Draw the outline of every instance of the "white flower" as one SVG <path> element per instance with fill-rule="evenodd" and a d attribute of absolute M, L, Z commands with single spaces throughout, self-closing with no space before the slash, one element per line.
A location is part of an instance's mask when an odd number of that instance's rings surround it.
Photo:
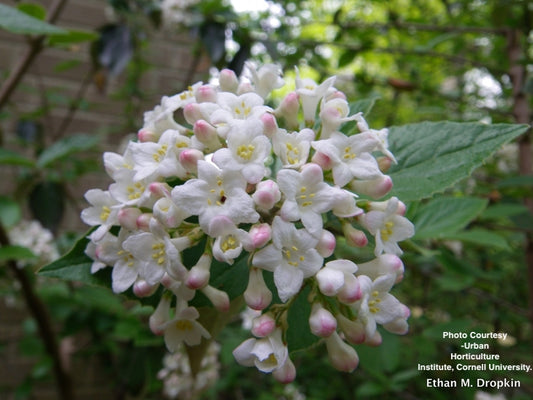
<path fill-rule="evenodd" d="M 269 373 L 283 366 L 288 358 L 288 349 L 283 343 L 280 329 L 276 329 L 271 335 L 260 339 L 250 338 L 239 345 L 233 352 L 234 357 L 238 363 L 244 366 L 256 366 L 256 368 L 263 372 Z"/>
<path fill-rule="evenodd" d="M 246 182 L 239 172 L 221 170 L 214 165 L 200 159 L 198 163 L 198 178 L 188 180 L 183 185 L 175 187 L 172 191 L 172 199 L 183 209 L 193 215 L 198 215 L 200 225 L 204 231 L 208 231 L 209 224 L 214 217 L 220 215 L 228 217 L 236 224 L 257 222 L 259 215 L 255 210 L 253 200 L 246 192 Z"/>
<path fill-rule="evenodd" d="M 164 332 L 164 338 L 167 349 L 171 352 L 175 352 L 183 342 L 190 346 L 198 345 L 201 341 L 202 337 L 209 339 L 211 336 L 207 330 L 198 322 L 196 320 L 199 316 L 197 309 L 193 307 L 187 307 L 180 311 L 179 311 L 173 319 L 164 324 L 163 328 Z"/>
<path fill-rule="evenodd" d="M 271 145 L 269 140 L 266 136 L 262 135 L 263 125 L 259 120 L 252 120 L 243 124 L 237 129 L 232 130 L 228 136 L 227 141 L 227 148 L 220 149 L 213 154 L 213 162 L 218 165 L 221 169 L 241 172 L 247 182 L 254 184 L 259 182 L 265 176 L 266 172 L 264 164 L 270 153 Z"/>
<path fill-rule="evenodd" d="M 81 218 L 85 224 L 98 227 L 89 237 L 96 242 L 102 239 L 112 226 L 118 224 L 118 212 L 120 208 L 120 204 L 114 199 L 108 191 L 104 191 L 100 189 L 90 189 L 85 194 L 85 198 L 91 205 L 91 207 L 84 209 L 81 214 Z"/>
<path fill-rule="evenodd" d="M 319 242 L 304 229 L 298 229 L 291 223 L 285 221 L 277 215 L 273 220 L 272 239 L 272 243 L 259 251 L 255 254 L 252 262 L 254 266 L 270 271 L 274 272 L 274 282 L 281 300 L 285 302 L 299 291 L 303 283 L 303 279 L 312 276 L 322 267 L 323 259 L 319 254 L 314 247 Z"/>
<path fill-rule="evenodd" d="M 298 69 L 296 69 L 296 92 L 301 100 L 304 117 L 306 123 L 314 123 L 315 120 L 316 110 L 319 103 L 325 96 L 331 92 L 336 79 L 335 75 L 327 79 L 319 85 L 314 81 L 308 78 L 300 78 Z"/>
<path fill-rule="evenodd" d="M 109 186 L 109 191 L 113 198 L 115 199 L 124 206 L 150 206 L 150 192 L 148 188 L 151 181 L 145 179 L 137 181 L 134 180 L 135 172 L 136 171 L 130 170 L 120 175 L 120 179 L 117 180 Z"/>
<path fill-rule="evenodd" d="M 388 202 L 385 211 L 370 211 L 362 217 L 362 222 L 370 232 L 376 239 L 375 255 L 378 256 L 383 253 L 389 253 L 399 255 L 403 253 L 397 243 L 414 235 L 414 226 L 408 219 L 400 215 L 396 214 L 398 208 L 399 202 L 396 197 L 392 197 Z"/>
<path fill-rule="evenodd" d="M 251 74 L 251 80 L 254 86 L 256 93 L 260 95 L 263 99 L 267 97 L 272 90 L 280 88 L 284 85 L 284 81 L 281 76 L 282 72 L 280 66 L 273 64 L 266 64 L 257 69 L 254 64 L 250 62 L 246 62 L 246 66 Z"/>
<path fill-rule="evenodd" d="M 288 132 L 280 128 L 274 135 L 273 138 L 273 148 L 274 152 L 280 159 L 284 168 L 299 168 L 306 163 L 309 154 L 311 143 L 315 136 L 315 132 L 307 127 L 299 132 L 286 133 Z"/>
<path fill-rule="evenodd" d="M 343 123 L 355 120 L 361 113 L 350 116 L 348 116 L 350 109 L 347 101 L 342 98 L 334 98 L 327 101 L 322 101 L 321 106 L 320 116 L 322 124 L 322 130 L 319 136 L 323 139 L 329 138 L 330 134 L 338 129 Z"/>
<path fill-rule="evenodd" d="M 367 339 L 373 337 L 376 331 L 376 324 L 386 325 L 400 318 L 406 318 L 406 312 L 408 316 L 408 309 L 397 299 L 392 295 L 389 292 L 395 282 L 396 277 L 393 273 L 388 275 L 382 275 L 373 281 L 365 275 L 360 276 L 359 279 L 363 294 L 362 299 L 353 305 L 358 311 L 358 317 L 365 325 L 366 335 Z"/>
<path fill-rule="evenodd" d="M 353 117 L 358 121 L 358 127 L 361 132 L 367 132 L 371 134 L 375 137 L 377 142 L 376 149 L 380 151 L 387 157 L 397 164 L 397 162 L 394 156 L 390 151 L 388 147 L 388 134 L 389 132 L 387 128 L 379 130 L 370 129 L 366 121 L 360 112 Z"/>
<path fill-rule="evenodd" d="M 250 236 L 246 231 L 237 228 L 231 219 L 225 216 L 215 216 L 210 223 L 208 232 L 211 236 L 216 238 L 213 247 L 213 255 L 218 261 L 225 262 L 229 264 L 233 264 L 234 259 L 240 255 L 243 249 L 250 250 L 252 247 L 252 242 Z"/>
<path fill-rule="evenodd" d="M 345 185 L 354 178 L 367 180 L 376 178 L 382 175 L 377 162 L 370 152 L 377 146 L 377 141 L 374 136 L 368 133 L 362 133 L 350 136 L 347 136 L 339 132 L 333 132 L 329 139 L 316 141 L 312 142 L 312 146 L 319 153 L 324 155 L 330 160 L 335 184 L 341 187 Z"/>
<path fill-rule="evenodd" d="M 323 176 L 322 169 L 316 164 L 311 163 L 304 166 L 300 173 L 291 169 L 282 169 L 278 172 L 277 177 L 279 187 L 285 197 L 281 210 L 281 215 L 285 220 L 292 221 L 301 220 L 305 228 L 314 236 L 321 234 L 323 223 L 321 214 L 331 209 L 334 201 L 332 194 L 331 187 L 323 181 Z"/>

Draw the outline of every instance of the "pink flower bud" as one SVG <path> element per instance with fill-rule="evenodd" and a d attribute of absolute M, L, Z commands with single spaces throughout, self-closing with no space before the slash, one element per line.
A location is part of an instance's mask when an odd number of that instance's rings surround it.
<path fill-rule="evenodd" d="M 300 106 L 298 93 L 292 92 L 287 94 L 279 106 L 275 111 L 275 115 L 279 116 L 284 118 L 287 126 L 292 129 L 297 129 L 299 125 L 298 120 L 298 114 Z"/>
<path fill-rule="evenodd" d="M 209 143 L 218 137 L 217 132 L 215 127 L 214 127 L 206 121 L 202 119 L 195 121 L 193 127 L 193 131 L 197 139 L 201 142 L 205 144 Z"/>
<path fill-rule="evenodd" d="M 408 322 L 407 321 L 407 317 L 408 319 L 410 313 L 408 307 L 404 306 L 406 310 L 404 313 L 404 317 L 398 318 L 388 323 L 382 325 L 388 331 L 395 334 L 402 335 L 406 334 L 408 332 L 409 328 Z"/>
<path fill-rule="evenodd" d="M 293 382 L 296 376 L 296 369 L 293 362 L 288 356 L 284 364 L 272 372 L 273 377 L 279 382 L 285 384 L 289 384 L 287 383 Z"/>
<path fill-rule="evenodd" d="M 345 372 L 351 372 L 359 365 L 359 358 L 355 349 L 342 340 L 337 332 L 334 332 L 331 336 L 325 339 L 326 346 L 328 353 L 328 358 L 335 369 Z"/>
<path fill-rule="evenodd" d="M 208 284 L 210 276 L 210 269 L 212 260 L 211 256 L 207 254 L 203 254 L 198 261 L 196 265 L 191 268 L 187 275 L 186 286 L 192 289 L 200 289 L 204 287 Z"/>
<path fill-rule="evenodd" d="M 249 232 L 252 241 L 252 245 L 254 249 L 260 248 L 264 246 L 271 238 L 271 234 L 272 230 L 269 224 L 263 223 L 252 226 Z"/>
<path fill-rule="evenodd" d="M 338 90 L 335 91 L 326 97 L 326 100 L 330 101 L 329 100 L 337 98 L 346 100 L 346 95 L 342 92 Z"/>
<path fill-rule="evenodd" d="M 244 298 L 247 305 L 251 308 L 255 310 L 263 310 L 271 303 L 272 299 L 272 295 L 271 291 L 267 287 L 263 277 L 262 270 L 255 268 L 250 268 L 249 279 L 248 285 L 244 293 Z"/>
<path fill-rule="evenodd" d="M 373 280 L 382 275 L 391 274 L 396 274 L 396 283 L 400 282 L 403 279 L 404 265 L 401 259 L 397 256 L 393 254 L 382 254 L 374 259 L 365 263 L 359 264 L 358 275 L 366 275 Z"/>
<path fill-rule="evenodd" d="M 136 296 L 141 298 L 150 296 L 155 293 L 159 286 L 159 284 L 153 285 L 148 284 L 145 280 L 139 280 L 134 283 L 133 287 L 133 291 Z"/>
<path fill-rule="evenodd" d="M 149 318 L 149 326 L 152 332 L 157 335 L 161 335 L 164 333 L 163 329 L 163 325 L 170 320 L 169 312 L 171 304 L 172 296 L 167 293 L 162 296 L 158 305 L 153 313 Z"/>
<path fill-rule="evenodd" d="M 320 255 L 324 258 L 326 258 L 332 255 L 335 249 L 336 245 L 336 239 L 334 235 L 330 231 L 326 230 L 322 230 L 322 232 L 317 245 L 316 244 L 316 249 Z"/>
<path fill-rule="evenodd" d="M 252 196 L 254 201 L 258 207 L 264 210 L 268 210 L 272 209 L 277 202 L 281 199 L 281 193 L 279 188 L 276 182 L 272 180 L 266 180 L 258 183 L 256 187 L 256 190 Z"/>
<path fill-rule="evenodd" d="M 316 275 L 316 280 L 317 278 L 319 288 L 322 293 L 327 296 L 335 296 L 344 284 L 344 274 L 342 271 L 332 268 L 328 268 L 327 266 L 318 271 Z"/>
<path fill-rule="evenodd" d="M 350 223 L 345 223 L 342 227 L 343 233 L 347 244 L 351 246 L 358 247 L 364 247 L 368 244 L 368 240 L 365 233 L 362 231 L 353 227 Z"/>
<path fill-rule="evenodd" d="M 136 219 L 136 223 L 137 229 L 144 231 L 150 231 L 150 223 L 153 216 L 151 213 L 143 213 Z"/>
<path fill-rule="evenodd" d="M 369 338 L 366 338 L 365 343 L 365 344 L 372 347 L 376 347 L 382 344 L 382 337 L 380 333 L 376 330 L 373 336 Z"/>
<path fill-rule="evenodd" d="M 170 195 L 171 188 L 167 183 L 163 182 L 152 182 L 154 183 L 150 183 L 149 188 L 148 186 L 150 192 L 154 197 L 159 198 L 171 196 Z"/>
<path fill-rule="evenodd" d="M 196 173 L 197 169 L 197 162 L 204 159 L 204 154 L 200 150 L 194 149 L 184 149 L 179 155 L 179 160 L 181 165 L 189 172 Z"/>
<path fill-rule="evenodd" d="M 207 285 L 200 290 L 211 302 L 216 309 L 223 312 L 228 312 L 230 305 L 230 301 L 227 293 L 221 290 L 219 290 L 209 285 Z"/>
<path fill-rule="evenodd" d="M 239 95 L 252 92 L 256 91 L 254 89 L 254 88 L 250 82 L 244 81 L 238 85 L 237 92 L 238 96 Z"/>
<path fill-rule="evenodd" d="M 313 156 L 311 161 L 321 166 L 323 170 L 328 170 L 332 168 L 332 161 L 329 156 L 325 154 L 320 152 L 316 152 Z"/>
<path fill-rule="evenodd" d="M 215 103 L 217 98 L 217 93 L 215 89 L 210 85 L 201 85 L 196 91 L 195 96 L 198 103 L 206 102 L 210 102 Z"/>
<path fill-rule="evenodd" d="M 274 319 L 271 314 L 265 313 L 256 318 L 252 321 L 252 325 L 251 332 L 254 336 L 259 337 L 266 337 L 270 335 L 274 331 L 276 327 L 276 323 Z"/>
<path fill-rule="evenodd" d="M 356 301 L 361 299 L 362 295 L 362 291 L 358 279 L 353 275 L 349 274 L 345 274 L 344 281 L 344 285 L 337 294 L 339 301 L 346 304 L 350 304 Z"/>
<path fill-rule="evenodd" d="M 155 142 L 158 140 L 158 136 L 154 132 L 144 128 L 138 131 L 137 135 L 139 142 Z"/>
<path fill-rule="evenodd" d="M 337 326 L 337 322 L 333 315 L 327 310 L 318 303 L 313 303 L 312 310 L 309 319 L 310 331 L 315 335 L 324 338 L 331 336 L 332 333 L 336 331 Z"/>
<path fill-rule="evenodd" d="M 137 220 L 142 213 L 142 211 L 137 208 L 124 208 L 118 211 L 118 221 L 121 226 L 129 230 L 137 230 Z"/>
<path fill-rule="evenodd" d="M 380 198 L 384 196 L 392 189 L 393 185 L 391 178 L 386 175 L 380 177 L 372 180 L 363 181 L 355 180 L 350 183 L 351 189 L 356 193 L 362 194 L 374 198 Z"/>
<path fill-rule="evenodd" d="M 263 132 L 267 137 L 272 138 L 272 137 L 279 129 L 275 116 L 269 113 L 264 113 L 260 118 L 263 123 L 264 130 Z"/>
<path fill-rule="evenodd" d="M 184 116 L 187 122 L 192 125 L 197 121 L 203 119 L 203 115 L 201 111 L 200 105 L 196 103 L 190 103 L 185 106 L 183 110 Z"/>
<path fill-rule="evenodd" d="M 239 81 L 234 71 L 228 69 L 224 69 L 220 71 L 219 78 L 219 82 L 220 88 L 224 91 L 233 92 L 231 93 L 236 93 L 237 89 L 239 85 Z"/>
<path fill-rule="evenodd" d="M 345 339 L 352 344 L 360 344 L 364 342 L 366 338 L 365 327 L 362 323 L 358 320 L 353 321 L 341 314 L 337 314 L 336 316 L 339 328 L 344 335 Z"/>
<path fill-rule="evenodd" d="M 386 173 L 390 168 L 392 164 L 392 160 L 390 158 L 386 157 L 381 157 L 377 158 L 378 165 L 381 172 Z"/>

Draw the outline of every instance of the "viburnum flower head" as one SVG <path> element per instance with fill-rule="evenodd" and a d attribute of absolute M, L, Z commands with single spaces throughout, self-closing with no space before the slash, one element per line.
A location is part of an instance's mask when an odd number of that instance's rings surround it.
<path fill-rule="evenodd" d="M 388 129 L 372 130 L 362 115 L 335 86 L 335 76 L 317 82 L 301 75 L 297 69 L 294 85 L 279 102 L 270 95 L 285 84 L 279 65 L 256 66 L 247 62 L 248 79 L 239 79 L 233 71 L 221 70 L 216 83 L 196 83 L 183 92 L 163 97 L 159 105 L 144 114 L 144 122 L 135 139 L 126 145 L 123 153 L 104 152 L 104 167 L 112 181 L 107 189 L 90 189 L 85 196 L 89 205 L 80 216 L 92 229 L 87 238 L 86 255 L 92 259 L 91 272 L 110 273 L 113 291 L 120 294 L 131 288 L 134 295 L 158 305 L 148 321 L 153 334 L 163 335 L 167 348 L 174 353 L 185 346 L 201 345 L 211 339 L 207 315 L 202 315 L 210 302 L 210 313 L 236 313 L 240 299 L 258 314 L 249 328 L 253 337 L 242 342 L 232 353 L 239 364 L 253 366 L 286 384 L 296 378 L 296 366 L 288 356 L 297 331 L 306 330 L 323 343 L 331 363 L 337 370 L 352 371 L 360 362 L 354 345 L 377 345 L 383 340 L 376 325 L 392 333 L 403 334 L 408 330 L 409 309 L 389 292 L 403 279 L 404 268 L 398 243 L 414 235 L 414 227 L 404 215 L 406 207 L 396 197 L 377 202 L 392 189 L 392 179 L 382 172 L 396 160 L 388 146 Z M 374 247 L 375 260 L 339 257 L 348 253 L 347 246 Z M 175 115 L 182 115 L 184 121 L 176 122 Z M 233 320 L 228 314 L 219 320 Z M 300 310 L 303 302 L 311 303 Z"/>

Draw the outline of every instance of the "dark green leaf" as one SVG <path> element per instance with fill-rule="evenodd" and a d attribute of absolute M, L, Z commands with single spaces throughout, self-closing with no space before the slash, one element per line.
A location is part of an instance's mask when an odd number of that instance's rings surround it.
<path fill-rule="evenodd" d="M 22 12 L 30 16 L 40 20 L 44 21 L 46 17 L 46 9 L 41 5 L 33 3 L 21 3 L 17 5 L 17 9 Z"/>
<path fill-rule="evenodd" d="M 59 182 L 44 181 L 36 185 L 30 193 L 29 198 L 29 206 L 34 218 L 38 220 L 43 226 L 53 232 L 56 231 L 62 219 L 65 206 L 65 195 L 64 188 Z"/>
<path fill-rule="evenodd" d="M 412 220 L 416 228 L 414 239 L 442 238 L 454 233 L 465 227 L 471 221 L 477 217 L 485 208 L 487 204 L 487 200 L 483 199 L 464 197 L 466 198 L 441 197 L 432 200 L 418 208 Z"/>
<path fill-rule="evenodd" d="M 441 192 L 468 176 L 502 145 L 521 135 L 528 129 L 528 125 L 517 125 L 501 124 L 487 125 L 476 123 L 426 122 L 390 128 L 389 141 L 391 150 L 398 161 L 398 165 L 391 167 L 390 176 L 395 184 L 391 194 L 398 197 L 404 201 L 414 201 L 429 197 L 436 193 Z"/>
<path fill-rule="evenodd" d="M 75 153 L 88 150 L 96 146 L 99 140 L 98 136 L 92 135 L 79 134 L 77 135 L 66 137 L 56 142 L 42 152 L 39 157 L 36 165 L 41 168 L 50 166 L 51 164 Z"/>
<path fill-rule="evenodd" d="M 66 34 L 58 35 L 50 35 L 48 38 L 48 44 L 51 46 L 67 46 L 73 44 L 84 42 L 90 42 L 98 39 L 98 35 L 93 32 L 81 30 L 68 30 Z"/>
<path fill-rule="evenodd" d="M 288 344 L 288 348 L 290 352 L 294 352 L 306 349 L 318 342 L 319 338 L 310 332 L 309 323 L 309 318 L 311 311 L 311 305 L 308 300 L 310 289 L 308 285 L 297 295 L 288 311 L 288 327 L 286 339 Z"/>
<path fill-rule="evenodd" d="M 0 4 L 0 28 L 2 28 L 13 33 L 22 34 L 38 35 L 61 34 L 65 34 L 67 31 L 29 15 L 24 12 L 3 4 Z"/>
<path fill-rule="evenodd" d="M 20 260 L 28 260 L 35 259 L 36 256 L 29 248 L 21 246 L 15 245 L 6 246 L 0 247 L 0 261 L 13 260 L 17 261 Z"/>
<path fill-rule="evenodd" d="M 503 218 L 520 215 L 529 212 L 526 206 L 522 204 L 514 203 L 501 203 L 490 206 L 484 210 L 480 217 L 484 219 L 492 219 Z"/>
<path fill-rule="evenodd" d="M 32 167 L 36 164 L 32 160 L 25 157 L 17 153 L 17 152 L 6 149 L 0 148 L 0 164 L 7 165 L 13 165 L 29 167 Z"/>
<path fill-rule="evenodd" d="M 478 228 L 469 230 L 455 233 L 447 236 L 447 239 L 458 240 L 481 246 L 503 250 L 510 250 L 509 244 L 505 238 L 501 235 L 497 233 L 485 229 Z"/>
<path fill-rule="evenodd" d="M 208 20 L 201 26 L 200 31 L 201 39 L 210 57 L 213 64 L 218 63 L 224 56 L 226 52 L 225 46 L 226 40 L 226 28 L 225 24 Z"/>

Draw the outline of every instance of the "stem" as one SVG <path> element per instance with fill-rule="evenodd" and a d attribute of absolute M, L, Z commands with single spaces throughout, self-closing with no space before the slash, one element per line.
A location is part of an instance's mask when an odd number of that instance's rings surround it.
<path fill-rule="evenodd" d="M 36 320 L 41 338 L 47 352 L 53 361 L 53 367 L 58 393 L 58 398 L 62 400 L 70 400 L 74 399 L 74 392 L 71 377 L 64 366 L 48 312 L 44 304 L 35 292 L 33 285 L 26 271 L 19 268 L 14 260 L 8 260 L 7 265 L 21 285 L 22 290 L 26 304 L 34 319 Z M 0 244 L 7 247 L 10 243 L 4 227 L 0 223 Z"/>
<path fill-rule="evenodd" d="M 507 48 L 510 65 L 509 74 L 513 87 L 513 114 L 517 123 L 531 124 L 531 110 L 529 104 L 529 100 L 524 89 L 527 73 L 525 65 L 522 61 L 524 51 L 521 44 L 522 35 L 520 30 L 512 30 L 508 32 L 507 41 Z M 518 140 L 519 150 L 519 171 L 520 175 L 533 175 L 533 164 L 531 156 L 531 128 Z M 533 233 L 526 231 L 524 247 L 525 260 L 528 271 L 529 299 L 529 317 L 531 325 L 533 325 Z M 533 198 L 528 197 L 524 199 L 524 203 L 532 215 L 533 213 Z"/>
<path fill-rule="evenodd" d="M 29 46 L 24 54 L 12 71 L 8 78 L 4 82 L 0 88 L 0 111 L 8 101 L 10 97 L 38 54 L 44 49 L 45 34 L 31 38 L 29 41 Z M 68 0 L 55 0 L 48 11 L 46 21 L 52 24 L 56 20 L 67 1 Z"/>

